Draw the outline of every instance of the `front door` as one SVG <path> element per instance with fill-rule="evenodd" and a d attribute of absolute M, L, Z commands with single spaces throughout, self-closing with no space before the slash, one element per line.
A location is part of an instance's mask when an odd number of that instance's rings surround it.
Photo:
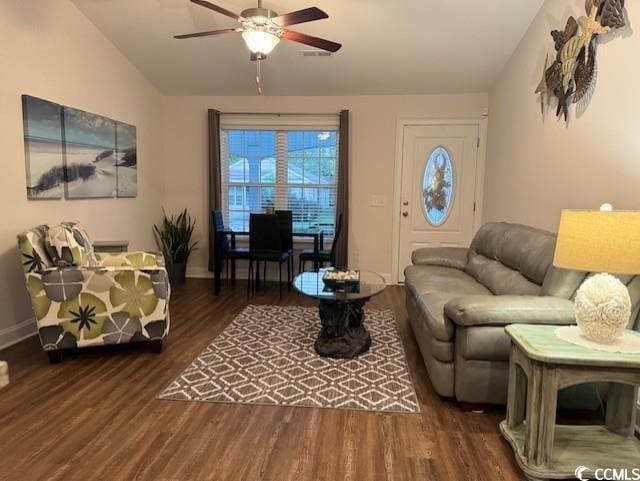
<path fill-rule="evenodd" d="M 398 280 L 404 281 L 404 268 L 411 264 L 411 253 L 416 249 L 433 246 L 469 246 L 474 232 L 474 221 L 479 130 L 479 125 L 447 125 L 408 126 L 404 127 L 403 144 L 399 260 Z"/>

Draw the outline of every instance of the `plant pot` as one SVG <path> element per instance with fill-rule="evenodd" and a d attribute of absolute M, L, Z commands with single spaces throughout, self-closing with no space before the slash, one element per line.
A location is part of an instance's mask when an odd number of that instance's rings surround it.
<path fill-rule="evenodd" d="M 185 283 L 186 273 L 186 263 L 172 263 L 167 265 L 167 269 L 169 280 L 171 285 L 177 285 Z"/>

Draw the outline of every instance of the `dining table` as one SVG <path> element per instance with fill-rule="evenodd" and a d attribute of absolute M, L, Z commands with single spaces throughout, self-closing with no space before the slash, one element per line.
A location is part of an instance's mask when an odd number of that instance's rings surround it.
<path fill-rule="evenodd" d="M 319 269 L 318 254 L 323 248 L 324 231 L 320 230 L 315 230 L 293 231 L 292 235 L 294 239 L 312 239 L 313 243 L 314 257 L 314 261 L 313 265 L 315 270 Z M 221 288 L 222 266 L 222 257 L 214 249 L 214 294 L 219 295 Z M 227 235 L 230 239 L 230 248 L 236 249 L 236 241 L 238 236 L 248 238 L 251 233 L 247 230 L 238 230 L 226 229 L 219 231 L 219 235 Z M 259 278 L 259 268 L 257 277 Z M 235 268 L 234 273 L 235 276 Z"/>

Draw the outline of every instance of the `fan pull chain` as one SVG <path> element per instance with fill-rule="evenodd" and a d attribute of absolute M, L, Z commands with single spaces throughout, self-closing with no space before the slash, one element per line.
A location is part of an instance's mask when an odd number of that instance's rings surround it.
<path fill-rule="evenodd" d="M 260 69 L 261 65 L 261 61 L 258 57 L 256 64 L 257 62 L 257 73 L 256 78 L 257 90 L 257 94 L 260 95 L 262 94 L 261 81 L 261 74 Z"/>

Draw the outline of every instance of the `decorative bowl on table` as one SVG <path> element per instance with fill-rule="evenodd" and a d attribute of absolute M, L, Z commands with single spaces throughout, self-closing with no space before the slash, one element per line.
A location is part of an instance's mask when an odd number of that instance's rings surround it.
<path fill-rule="evenodd" d="M 325 269 L 322 279 L 326 289 L 337 291 L 352 291 L 358 288 L 360 283 L 360 275 L 359 271 L 350 271 L 335 269 Z"/>

